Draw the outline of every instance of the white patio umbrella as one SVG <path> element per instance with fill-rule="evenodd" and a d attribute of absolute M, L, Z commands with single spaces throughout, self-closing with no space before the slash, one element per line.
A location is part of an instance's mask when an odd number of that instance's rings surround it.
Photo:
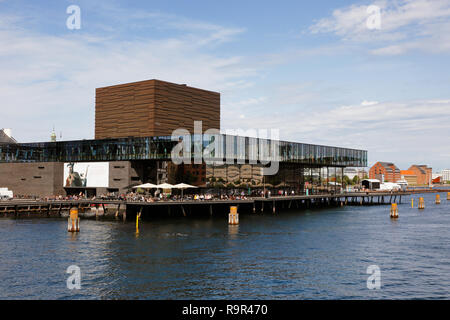
<path fill-rule="evenodd" d="M 134 185 L 133 189 L 141 188 L 142 189 L 148 189 L 157 188 L 157 185 L 150 183 L 146 183 L 141 185 L 135 186 Z"/>
<path fill-rule="evenodd" d="M 180 183 L 175 185 L 172 187 L 179 189 L 195 188 L 199 188 L 196 186 L 195 186 L 183 183 Z"/>
<path fill-rule="evenodd" d="M 170 189 L 174 188 L 174 186 L 170 184 L 166 183 L 161 183 L 163 184 L 159 184 L 155 186 L 159 189 L 165 190 L 163 189 Z"/>
<path fill-rule="evenodd" d="M 181 198 L 183 198 L 183 191 L 184 189 L 193 188 L 197 188 L 199 187 L 183 183 L 179 183 L 179 184 L 174 185 L 174 188 L 181 189 Z"/>
<path fill-rule="evenodd" d="M 170 189 L 174 188 L 174 186 L 170 184 L 166 183 L 162 183 L 164 184 L 159 184 L 154 187 L 158 188 L 165 189 Z"/>

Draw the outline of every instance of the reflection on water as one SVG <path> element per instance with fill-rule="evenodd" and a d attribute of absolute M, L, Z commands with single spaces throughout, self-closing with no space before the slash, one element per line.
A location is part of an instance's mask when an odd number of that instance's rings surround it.
<path fill-rule="evenodd" d="M 66 219 L 0 219 L 0 298 L 51 299 L 302 299 L 443 298 L 450 298 L 450 201 L 443 200 L 439 206 L 434 203 L 435 195 L 425 195 L 426 210 L 411 209 L 410 200 L 399 206 L 399 220 L 389 219 L 390 206 L 349 206 L 340 208 L 283 212 L 275 214 L 240 214 L 240 225 L 228 225 L 228 216 L 200 219 L 185 218 L 139 222 L 139 234 L 136 234 L 136 222 L 81 220 L 81 233 L 68 233 Z M 369 265 L 378 265 L 381 270 L 381 290 L 368 290 L 366 269 Z M 81 290 L 68 290 L 66 268 L 75 264 L 81 268 Z"/>
<path fill-rule="evenodd" d="M 228 225 L 228 234 L 230 239 L 237 239 L 237 236 L 239 232 L 239 225 Z"/>

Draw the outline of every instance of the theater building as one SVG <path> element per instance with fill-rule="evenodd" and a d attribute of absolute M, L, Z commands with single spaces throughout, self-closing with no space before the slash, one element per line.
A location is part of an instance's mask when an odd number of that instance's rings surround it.
<path fill-rule="evenodd" d="M 136 185 L 148 182 L 157 184 L 167 182 L 172 184 L 182 182 L 209 189 L 234 189 L 279 188 L 296 190 L 297 194 L 305 192 L 305 185 L 323 191 L 329 188 L 328 179 L 331 175 L 342 175 L 345 167 L 367 167 L 367 151 L 354 149 L 325 146 L 250 137 L 234 136 L 220 134 L 220 93 L 157 80 L 149 80 L 96 89 L 95 102 L 95 139 L 87 140 L 24 143 L 8 140 L 0 144 L 0 187 L 7 187 L 17 195 L 46 196 L 84 192 L 90 195 L 99 195 L 109 192 L 124 193 Z M 178 155 L 183 155 L 183 163 L 172 161 L 176 146 L 185 146 Z M 184 130 L 172 136 L 173 131 L 180 128 Z M 276 163 L 277 171 L 268 170 Z M 201 120 L 201 133 L 197 132 Z"/>

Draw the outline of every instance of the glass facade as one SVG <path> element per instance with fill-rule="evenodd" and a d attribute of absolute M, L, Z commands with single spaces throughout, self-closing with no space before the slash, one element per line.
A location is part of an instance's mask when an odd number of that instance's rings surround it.
<path fill-rule="evenodd" d="M 323 168 L 315 166 L 290 162 L 281 162 L 279 168 L 276 173 L 272 175 L 263 175 L 262 165 L 240 164 L 217 166 L 206 166 L 205 184 L 197 185 L 203 187 L 221 190 L 225 192 L 227 190 L 233 190 L 247 194 L 247 192 L 260 192 L 264 190 L 270 190 L 274 195 L 281 191 L 290 193 L 293 192 L 297 195 L 306 194 L 320 194 L 332 192 L 337 192 L 348 186 L 343 181 L 343 167 L 338 167 L 328 166 Z M 184 175 L 182 179 L 187 178 Z"/>
<path fill-rule="evenodd" d="M 296 163 L 315 167 L 336 166 L 367 167 L 367 151 L 352 149 L 255 138 L 225 135 L 184 136 L 173 140 L 171 136 L 93 140 L 63 141 L 57 142 L 8 144 L 0 145 L 0 163 L 19 162 L 60 162 L 113 161 L 154 160 L 171 160 L 172 150 L 181 141 L 184 147 L 181 153 L 184 158 L 188 157 L 192 159 L 197 155 L 207 155 L 206 159 L 213 161 L 234 161 L 238 163 L 253 163 L 275 161 L 282 163 Z"/>

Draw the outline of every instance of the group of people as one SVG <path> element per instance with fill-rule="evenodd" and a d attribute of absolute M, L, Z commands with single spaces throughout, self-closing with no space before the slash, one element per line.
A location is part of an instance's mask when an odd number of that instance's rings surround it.
<path fill-rule="evenodd" d="M 270 190 L 254 190 L 250 192 L 240 191 L 225 193 L 208 193 L 210 192 L 203 193 L 187 194 L 183 196 L 176 194 L 175 195 L 163 193 L 158 190 L 151 194 L 143 194 L 131 192 L 124 195 L 119 196 L 119 199 L 130 201 L 142 201 L 146 202 L 163 201 L 200 201 L 223 200 L 245 200 L 254 197 L 263 197 L 267 198 L 274 196 Z M 293 196 L 296 194 L 294 190 L 279 190 L 275 193 L 275 196 Z"/>
<path fill-rule="evenodd" d="M 144 202 L 167 201 L 203 201 L 222 200 L 226 200 L 230 199 L 237 200 L 247 199 L 246 195 L 228 195 L 224 194 L 220 195 L 216 195 L 211 193 L 201 193 L 182 195 L 184 196 L 178 195 L 167 194 L 159 192 L 158 193 L 152 194 L 154 195 L 149 194 L 129 193 L 125 195 L 124 199 L 128 201 L 135 202 Z"/>
<path fill-rule="evenodd" d="M 24 197 L 18 196 L 14 198 L 50 201 L 67 201 L 90 200 L 117 200 L 133 202 L 144 202 L 167 201 L 201 201 L 224 200 L 245 200 L 254 197 L 263 197 L 268 198 L 274 196 L 293 196 L 297 193 L 293 190 L 276 190 L 272 193 L 268 188 L 264 190 L 234 191 L 222 193 L 214 192 L 206 192 L 182 194 L 175 194 L 165 193 L 158 190 L 152 193 L 145 193 L 131 192 L 119 194 L 115 193 L 108 193 L 97 196 L 88 197 L 85 193 L 81 192 L 79 194 L 71 195 L 55 195 L 42 198 L 36 197 Z"/>

